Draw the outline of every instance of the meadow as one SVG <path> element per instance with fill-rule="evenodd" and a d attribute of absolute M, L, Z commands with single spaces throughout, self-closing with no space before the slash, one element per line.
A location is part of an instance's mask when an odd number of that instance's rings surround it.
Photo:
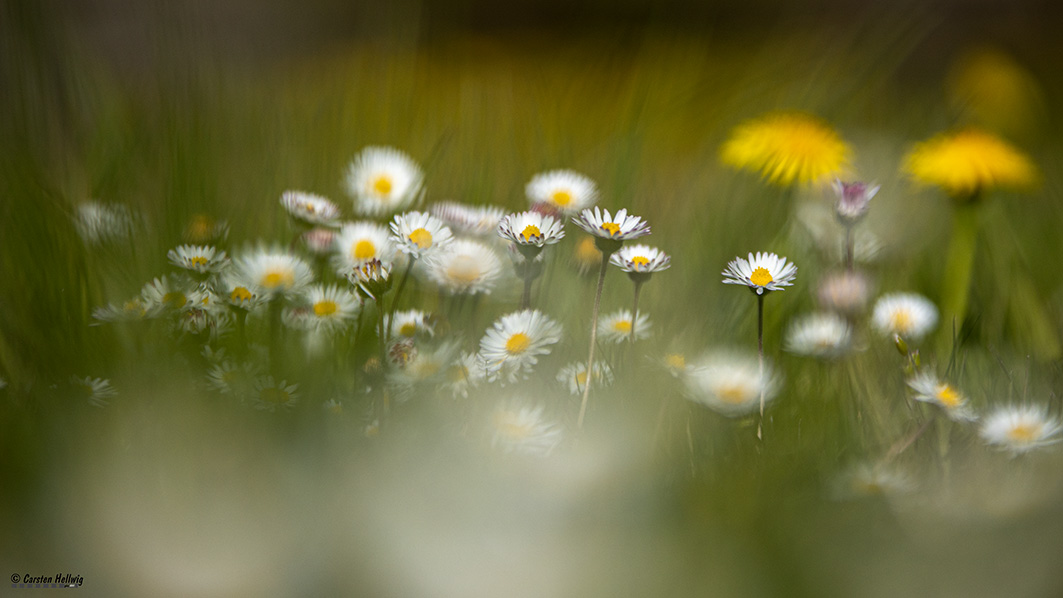
<path fill-rule="evenodd" d="M 844 28 L 817 21 L 736 34 L 648 26 L 364 36 L 260 60 L 232 57 L 179 27 L 122 61 L 31 9 L 10 9 L 3 30 L 3 142 L 0 146 L 0 476 L 0 559 L 5 575 L 75 573 L 92 595 L 638 596 L 1049 596 L 1063 594 L 1063 460 L 1059 440 L 1063 287 L 1048 268 L 1063 253 L 1059 101 L 1063 86 L 1050 42 L 1030 39 L 1016 51 L 957 34 L 934 12 L 901 18 L 870 14 Z M 604 326 L 590 343 L 597 282 L 602 320 L 636 304 L 645 322 Z M 884 296 L 915 293 L 927 304 L 897 316 L 877 313 Z M 653 246 L 669 259 L 640 250 L 599 271 L 599 249 Z M 933 143 L 956 131 L 983 135 L 941 159 Z M 536 196 L 535 176 L 560 170 L 576 173 L 547 195 Z M 994 413 L 1029 406 L 1031 420 L 990 430 Z M 374 255 L 364 254 L 354 222 L 380 226 Z M 549 324 L 502 322 L 528 305 Z M 796 336 L 804 317 L 827 313 L 834 319 Z M 374 160 L 390 173 L 385 185 L 358 166 Z M 398 167 L 373 152 L 383 146 L 408 157 Z M 759 251 L 784 256 L 796 272 L 755 256 Z M 600 377 L 583 378 L 591 345 Z M 758 302 L 763 308 L 763 353 L 758 361 Z M 513 213 L 511 235 L 498 235 L 498 220 Z M 609 214 L 572 209 L 583 200 Z"/>

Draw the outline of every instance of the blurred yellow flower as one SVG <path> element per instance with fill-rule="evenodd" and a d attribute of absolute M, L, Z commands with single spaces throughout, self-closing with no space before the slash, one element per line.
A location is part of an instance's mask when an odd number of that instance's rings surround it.
<path fill-rule="evenodd" d="M 746 122 L 736 127 L 721 149 L 721 159 L 724 164 L 735 168 L 759 172 L 768 182 L 781 186 L 820 182 L 839 173 L 847 162 L 851 149 L 828 124 L 813 116 L 800 113 L 773 113 Z"/>
<path fill-rule="evenodd" d="M 1033 185 L 1038 177 L 1037 169 L 1026 155 L 1005 141 L 989 133 L 975 129 L 968 129 L 959 132 L 942 134 L 916 145 L 905 159 L 904 169 L 921 183 L 939 186 L 955 198 L 971 198 L 984 189 L 995 187 L 1023 188 Z"/>

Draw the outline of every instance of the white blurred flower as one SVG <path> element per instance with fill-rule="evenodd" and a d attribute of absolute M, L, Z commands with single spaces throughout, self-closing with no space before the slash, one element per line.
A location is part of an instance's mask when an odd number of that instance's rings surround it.
<path fill-rule="evenodd" d="M 574 214 L 595 204 L 598 196 L 597 185 L 590 178 L 571 170 L 553 170 L 537 174 L 527 183 L 525 190 L 527 196 L 531 204 L 546 204 L 555 209 L 566 214 Z"/>
<path fill-rule="evenodd" d="M 412 257 L 418 258 L 442 251 L 453 239 L 451 230 L 439 219 L 426 212 L 412 211 L 400 215 L 396 215 L 390 225 L 393 237 L 397 242 L 399 249 Z"/>
<path fill-rule="evenodd" d="M 211 246 L 182 245 L 169 251 L 167 257 L 171 263 L 181 268 L 202 274 L 217 272 L 227 266 L 229 261 L 224 251 L 219 251 Z"/>
<path fill-rule="evenodd" d="M 562 330 L 561 325 L 537 310 L 523 310 L 506 315 L 497 320 L 481 340 L 479 356 L 490 379 L 502 378 L 507 381 L 514 381 L 519 374 L 529 372 L 536 363 L 539 356 L 549 354 L 553 345 L 560 341 Z"/>
<path fill-rule="evenodd" d="M 765 364 L 762 376 L 757 358 L 733 353 L 718 352 L 704 356 L 688 367 L 683 377 L 689 398 L 694 401 L 701 403 L 726 416 L 735 417 L 755 412 L 758 408 L 762 391 L 766 403 L 774 398 L 778 385 L 774 379 L 771 367 Z"/>
<path fill-rule="evenodd" d="M 637 321 L 633 321 L 631 310 L 621 310 L 601 316 L 598 323 L 598 336 L 605 342 L 622 343 L 630 339 L 634 325 L 635 340 L 641 340 L 649 338 L 652 325 L 646 313 L 641 310 L 638 314 Z"/>
<path fill-rule="evenodd" d="M 354 158 L 347 171 L 346 180 L 347 191 L 354 200 L 355 211 L 360 215 L 372 217 L 382 216 L 400 211 L 420 201 L 422 194 L 423 174 L 419 165 L 405 153 L 391 147 L 366 147 Z"/>
<path fill-rule="evenodd" d="M 976 417 L 969 407 L 967 397 L 954 386 L 940 380 L 935 374 L 925 371 L 918 374 L 908 381 L 908 385 L 914 392 L 914 399 L 923 402 L 934 404 L 942 408 L 950 419 L 958 421 L 974 421 Z"/>
<path fill-rule="evenodd" d="M 118 393 L 108 379 L 87 377 L 82 378 L 75 376 L 71 380 L 75 388 L 89 404 L 95 407 L 106 407 L 109 403 L 108 399 L 115 397 Z"/>
<path fill-rule="evenodd" d="M 984 418 L 980 430 L 980 435 L 989 444 L 1011 452 L 1016 455 L 1060 441 L 1059 436 L 1063 428 L 1059 420 L 1049 416 L 1047 407 L 1030 405 L 1000 406 Z"/>
<path fill-rule="evenodd" d="M 930 300 L 920 295 L 912 293 L 893 293 L 881 296 L 874 306 L 871 320 L 875 328 L 883 334 L 888 335 L 898 334 L 905 339 L 918 340 L 934 328 L 938 320 L 938 310 Z"/>
<path fill-rule="evenodd" d="M 573 362 L 561 368 L 556 377 L 557 381 L 566 386 L 570 393 L 575 396 L 581 395 L 587 382 L 587 370 L 585 362 Z M 593 367 L 594 375 L 594 387 L 599 389 L 611 385 L 613 381 L 613 374 L 611 368 L 605 362 L 595 362 Z"/>
<path fill-rule="evenodd" d="M 429 212 L 447 224 L 454 232 L 474 236 L 487 236 L 495 233 L 505 213 L 503 208 L 496 206 L 473 206 L 448 201 L 432 204 L 429 208 Z"/>
<path fill-rule="evenodd" d="M 305 192 L 292 190 L 284 192 L 281 197 L 280 202 L 286 211 L 293 217 L 309 224 L 330 226 L 335 224 L 340 212 L 338 207 L 326 198 L 321 196 Z"/>
<path fill-rule="evenodd" d="M 786 339 L 786 350 L 795 353 L 825 359 L 836 357 L 846 352 L 850 347 L 852 335 L 850 326 L 846 320 L 832 313 L 819 313 L 807 315 L 796 320 L 790 325 Z"/>
<path fill-rule="evenodd" d="M 255 379 L 253 385 L 252 404 L 256 409 L 274 411 L 278 408 L 292 408 L 298 401 L 298 384 L 288 385 L 286 380 L 276 382 L 273 376 L 266 375 Z"/>
<path fill-rule="evenodd" d="M 300 258 L 276 248 L 258 248 L 254 253 L 242 257 L 237 264 L 238 276 L 249 285 L 244 288 L 253 288 L 265 297 L 290 296 L 297 294 L 313 281 L 313 273 L 309 265 Z"/>
<path fill-rule="evenodd" d="M 428 277 L 448 292 L 454 294 L 490 294 L 503 272 L 502 263 L 493 249 L 480 242 L 467 239 L 459 239 L 450 244 L 442 251 L 425 259 L 425 266 Z"/>
<path fill-rule="evenodd" d="M 499 408 L 494 412 L 491 420 L 492 432 L 492 446 L 504 452 L 536 456 L 546 456 L 559 446 L 562 440 L 562 431 L 560 425 L 545 418 L 543 406 L 528 406 L 518 407 L 512 406 Z"/>
<path fill-rule="evenodd" d="M 74 224 L 79 234 L 86 243 L 93 245 L 111 242 L 128 238 L 133 232 L 134 222 L 132 214 L 126 206 L 119 204 L 106 204 L 98 202 L 86 202 L 78 206 Z"/>

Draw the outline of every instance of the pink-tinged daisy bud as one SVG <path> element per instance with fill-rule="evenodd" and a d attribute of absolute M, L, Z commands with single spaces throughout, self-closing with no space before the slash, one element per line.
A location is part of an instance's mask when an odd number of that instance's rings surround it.
<path fill-rule="evenodd" d="M 835 206 L 837 218 L 846 226 L 853 226 L 866 215 L 870 201 L 881 188 L 877 185 L 870 185 L 860 182 L 847 183 L 835 178 L 833 188 L 837 198 Z"/>

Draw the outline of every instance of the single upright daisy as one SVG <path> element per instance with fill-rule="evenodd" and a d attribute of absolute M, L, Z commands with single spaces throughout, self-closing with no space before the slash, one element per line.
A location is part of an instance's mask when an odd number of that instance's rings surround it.
<path fill-rule="evenodd" d="M 107 379 L 87 377 L 82 378 L 75 376 L 71 379 L 74 387 L 90 405 L 101 408 L 106 407 L 109 403 L 108 399 L 115 397 L 118 393 Z"/>
<path fill-rule="evenodd" d="M 395 248 L 388 229 L 381 225 L 369 222 L 356 222 L 347 224 L 342 227 L 336 240 L 336 254 L 333 260 L 333 266 L 339 274 L 345 275 L 355 268 L 371 260 L 377 259 L 390 266 L 395 256 Z"/>
<path fill-rule="evenodd" d="M 418 202 L 422 194 L 423 174 L 418 164 L 406 154 L 396 149 L 387 147 L 367 147 L 354 158 L 347 171 L 346 180 L 347 191 L 354 200 L 355 211 L 362 216 L 379 217 L 402 210 Z"/>
<path fill-rule="evenodd" d="M 881 296 L 873 308 L 871 321 L 874 327 L 884 335 L 898 335 L 907 340 L 918 340 L 935 327 L 938 319 L 938 310 L 930 300 L 920 295 L 912 293 L 893 293 Z"/>
<path fill-rule="evenodd" d="M 300 191 L 287 191 L 282 194 L 280 202 L 289 215 L 296 219 L 311 225 L 319 225 L 330 226 L 335 224 L 340 213 L 338 207 L 332 202 L 322 196 Z"/>
<path fill-rule="evenodd" d="M 706 355 L 689 365 L 683 376 L 688 398 L 705 405 L 727 417 L 737 417 L 755 413 L 759 405 L 763 413 L 763 403 L 769 401 L 775 396 L 778 386 L 769 367 L 763 366 L 758 361 L 741 355 L 721 352 Z"/>
<path fill-rule="evenodd" d="M 420 310 L 407 310 L 393 313 L 389 316 L 390 327 L 390 335 L 397 338 L 401 337 L 412 338 L 419 336 L 426 337 L 431 337 L 434 333 L 434 328 L 431 323 L 429 315 Z"/>
<path fill-rule="evenodd" d="M 427 258 L 425 262 L 428 277 L 446 291 L 453 294 L 487 294 L 491 293 L 502 274 L 502 263 L 494 250 L 481 242 L 469 239 L 459 239 L 450 244 L 442 251 Z"/>
<path fill-rule="evenodd" d="M 559 425 L 546 419 L 543 406 L 499 407 L 494 413 L 491 420 L 492 432 L 491 446 L 506 453 L 515 453 L 533 456 L 546 456 L 559 446 L 562 440 L 562 431 Z"/>
<path fill-rule="evenodd" d="M 740 257 L 729 262 L 726 270 L 722 272 L 725 284 L 738 284 L 747 286 L 759 296 L 769 291 L 782 290 L 784 286 L 791 286 L 796 274 L 797 266 L 792 263 L 787 263 L 786 257 L 780 257 L 773 253 L 748 254 L 748 260 Z"/>
<path fill-rule="evenodd" d="M 1047 407 L 1030 405 L 1000 406 L 985 418 L 980 429 L 980 434 L 986 443 L 1011 452 L 1016 455 L 1060 441 L 1059 435 L 1063 429 L 1060 421 L 1049 416 Z"/>
<path fill-rule="evenodd" d="M 670 256 L 657 248 L 641 244 L 623 246 L 610 257 L 610 263 L 618 267 L 629 275 L 633 280 L 640 279 L 646 279 L 654 273 L 670 268 Z"/>
<path fill-rule="evenodd" d="M 254 254 L 243 256 L 237 265 L 241 278 L 260 291 L 264 296 L 272 298 L 285 295 L 293 295 L 299 292 L 313 280 L 313 273 L 308 264 L 300 258 L 278 249 L 259 248 Z"/>
<path fill-rule="evenodd" d="M 229 260 L 224 251 L 219 251 L 210 246 L 181 245 L 174 249 L 169 250 L 167 256 L 170 262 L 176 266 L 200 274 L 207 274 L 220 271 L 228 265 Z"/>
<path fill-rule="evenodd" d="M 852 334 L 850 325 L 846 320 L 837 315 L 830 313 L 820 313 L 809 315 L 795 321 L 791 325 L 787 334 L 786 349 L 791 352 L 823 359 L 828 359 L 836 357 L 846 352 L 850 348 Z"/>
<path fill-rule="evenodd" d="M 981 191 L 997 187 L 1023 189 L 1032 186 L 1038 178 L 1037 169 L 1028 157 L 1009 143 L 987 132 L 976 129 L 968 129 L 959 132 L 943 134 L 916 145 L 905 159 L 904 169 L 918 182 L 941 187 L 953 198 L 960 201 L 967 201 L 976 197 Z"/>
<path fill-rule="evenodd" d="M 307 309 L 306 314 L 306 323 L 315 330 L 332 331 L 342 329 L 356 317 L 361 306 L 359 297 L 336 285 L 328 285 L 319 284 L 311 286 L 303 292 Z"/>
<path fill-rule="evenodd" d="M 538 277 L 542 271 L 541 264 L 536 262 L 536 258 L 541 258 L 543 248 L 549 244 L 557 244 L 564 235 L 563 224 L 556 218 L 533 211 L 527 211 L 506 215 L 499 224 L 498 235 L 504 239 L 509 240 L 520 256 L 514 255 L 514 264 L 518 274 L 525 281 L 521 307 L 526 310 L 531 304 L 531 289 L 534 279 Z"/>
<path fill-rule="evenodd" d="M 497 231 L 499 223 L 505 214 L 505 210 L 497 206 L 474 206 L 448 201 L 433 203 L 429 208 L 429 213 L 441 220 L 451 228 L 453 232 L 473 236 L 483 237 L 493 234 Z"/>
<path fill-rule="evenodd" d="M 393 237 L 400 250 L 414 258 L 422 257 L 439 251 L 447 246 L 453 239 L 451 231 L 441 220 L 426 212 L 412 211 L 400 215 L 396 215 L 390 225 Z"/>
<path fill-rule="evenodd" d="M 967 397 L 952 385 L 942 381 L 932 373 L 924 371 L 918 374 L 908 381 L 908 385 L 914 392 L 914 399 L 919 401 L 937 405 L 943 409 L 950 419 L 958 421 L 974 421 L 976 417 L 969 407 Z"/>
<path fill-rule="evenodd" d="M 627 341 L 641 340 L 649 337 L 651 325 L 648 316 L 642 313 L 638 314 L 637 319 L 633 318 L 631 310 L 619 310 L 601 318 L 598 325 L 598 333 L 605 342 L 620 343 Z"/>
<path fill-rule="evenodd" d="M 582 362 L 573 362 L 563 367 L 556 376 L 556 380 L 567 387 L 570 393 L 575 396 L 580 396 L 587 382 L 587 373 L 586 364 Z M 605 363 L 599 362 L 594 365 L 594 382 L 600 387 L 611 385 L 614 379 L 612 369 Z"/>
<path fill-rule="evenodd" d="M 825 180 L 841 171 L 847 163 L 850 149 L 830 126 L 818 118 L 803 113 L 775 113 L 748 121 L 736 127 L 721 149 L 721 159 L 724 164 L 737 169 L 757 172 L 770 183 L 783 187 L 799 184 L 817 183 Z"/>
<path fill-rule="evenodd" d="M 523 310 L 506 315 L 497 320 L 481 340 L 479 356 L 490 379 L 502 378 L 507 381 L 514 381 L 520 373 L 527 374 L 537 362 L 539 356 L 549 354 L 553 345 L 560 341 L 562 330 L 561 325 L 537 310 Z"/>
<path fill-rule="evenodd" d="M 272 412 L 279 408 L 290 408 L 296 405 L 299 397 L 297 384 L 288 385 L 286 379 L 277 383 L 273 377 L 268 375 L 257 378 L 253 384 L 253 390 L 252 401 L 255 408 Z"/>
<path fill-rule="evenodd" d="M 215 292 L 231 306 L 245 311 L 252 311 L 262 305 L 268 300 L 268 296 L 251 280 L 246 278 L 245 273 L 231 270 L 222 275 L 219 280 L 215 281 Z"/>
<path fill-rule="evenodd" d="M 571 170 L 554 170 L 536 174 L 527 184 L 525 190 L 527 196 L 531 204 L 547 204 L 565 214 L 573 214 L 591 206 L 596 202 L 598 195 L 597 185 L 590 178 Z"/>

